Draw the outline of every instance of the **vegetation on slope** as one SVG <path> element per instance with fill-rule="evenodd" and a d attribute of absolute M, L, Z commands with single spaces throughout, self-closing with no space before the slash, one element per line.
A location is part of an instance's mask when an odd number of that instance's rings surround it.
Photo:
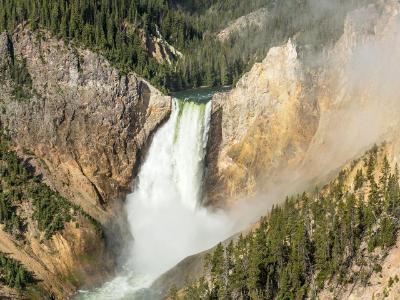
<path fill-rule="evenodd" d="M 172 71 L 171 66 L 158 64 L 156 60 L 148 55 L 143 48 L 140 28 L 147 34 L 157 35 L 158 30 L 164 38 L 179 49 L 184 49 L 187 42 L 196 37 L 201 37 L 201 34 L 196 27 L 183 12 L 170 9 L 167 1 L 163 0 L 121 0 L 117 1 L 111 0 L 73 0 L 69 1 L 61 0 L 52 1 L 46 0 L 6 0 L 0 2 L 0 31 L 7 30 L 11 31 L 22 22 L 28 21 L 33 30 L 43 28 L 51 31 L 54 36 L 68 40 L 73 40 L 78 44 L 100 52 L 124 71 L 134 70 L 138 73 L 149 79 L 158 86 L 167 86 L 167 77 Z"/>
<path fill-rule="evenodd" d="M 300 46 L 307 45 L 307 49 L 318 50 L 328 43 L 334 42 L 341 34 L 345 17 L 348 11 L 369 2 L 369 0 L 339 0 L 329 1 L 329 5 L 316 6 L 316 1 L 308 0 L 291 0 L 287 1 L 265 0 L 248 1 L 244 0 L 193 0 L 189 1 L 177 0 L 54 0 L 0 0 L 0 32 L 4 30 L 12 31 L 20 23 L 28 21 L 33 30 L 40 28 L 49 30 L 54 36 L 73 41 L 79 45 L 100 52 L 121 69 L 127 72 L 133 70 L 148 79 L 157 86 L 175 90 L 206 85 L 210 86 L 232 84 L 255 62 L 265 57 L 270 47 L 286 42 L 288 38 L 295 36 Z M 243 32 L 232 35 L 227 42 L 219 41 L 215 34 L 237 18 L 265 6 L 269 13 L 262 28 L 249 28 Z M 185 55 L 172 65 L 166 63 L 160 64 L 145 51 L 143 44 L 143 36 L 158 36 L 158 32 L 166 40 Z"/>
<path fill-rule="evenodd" d="M 27 181 L 29 177 L 27 170 L 23 167 L 21 165 L 15 153 L 8 151 L 8 141 L 3 134 L 0 134 L 0 222 L 5 225 L 5 231 L 13 235 L 19 239 L 23 239 L 23 232 L 25 229 L 25 223 L 22 217 L 17 214 L 17 205 L 21 202 L 23 195 L 23 191 L 19 188 L 21 183 Z"/>
<path fill-rule="evenodd" d="M 30 98 L 31 96 L 32 84 L 32 80 L 26 66 L 26 60 L 19 60 L 14 58 L 10 68 L 10 76 L 13 81 L 14 86 L 12 93 L 14 97 L 18 100 L 25 100 Z"/>
<path fill-rule="evenodd" d="M 90 220 L 97 230 L 102 234 L 101 226 L 95 220 L 85 213 L 77 206 L 72 204 L 42 182 L 40 178 L 28 171 L 27 167 L 14 151 L 10 150 L 9 141 L 5 134 L 0 132 L 0 223 L 5 225 L 5 230 L 18 239 L 24 239 L 24 234 L 27 227 L 27 217 L 37 222 L 38 229 L 43 232 L 46 239 L 50 239 L 54 234 L 64 229 L 65 222 L 69 222 L 79 215 L 82 215 Z M 22 217 L 21 204 L 27 201 L 33 205 L 33 212 L 24 212 L 24 217 Z"/>
<path fill-rule="evenodd" d="M 20 289 L 24 289 L 27 285 L 35 282 L 33 275 L 25 269 L 25 267 L 17 261 L 9 257 L 5 254 L 0 252 L 0 282 L 12 288 Z"/>
<path fill-rule="evenodd" d="M 353 162 L 352 166 L 341 171 L 338 177 L 321 190 L 310 194 L 304 193 L 296 197 L 287 198 L 282 205 L 274 207 L 268 216 L 262 218 L 257 229 L 226 246 L 219 244 L 212 254 L 208 256 L 205 266 L 207 277 L 186 288 L 184 296 L 178 296 L 176 290 L 171 289 L 171 299 L 302 299 L 314 296 L 325 287 L 341 286 L 347 283 L 357 283 L 366 285 L 372 272 L 380 270 L 380 262 L 395 243 L 399 228 L 400 202 L 399 173 L 397 167 L 392 171 L 383 151 L 375 147 L 366 154 L 363 160 Z"/>
<path fill-rule="evenodd" d="M 25 59 L 19 59 L 15 57 L 13 52 L 11 48 L 12 55 L 10 64 L 8 68 L 5 64 L 0 70 L 0 83 L 4 83 L 6 78 L 11 78 L 12 95 L 15 99 L 20 101 L 25 100 L 31 98 L 33 89 L 32 86 L 32 79 L 27 68 Z"/>

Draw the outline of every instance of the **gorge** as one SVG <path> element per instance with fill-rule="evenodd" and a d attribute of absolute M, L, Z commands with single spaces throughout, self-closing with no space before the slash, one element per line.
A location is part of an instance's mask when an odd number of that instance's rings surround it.
<path fill-rule="evenodd" d="M 168 121 L 160 128 L 154 136 L 147 154 L 138 176 L 136 186 L 133 193 L 127 196 L 126 203 L 126 210 L 129 226 L 133 239 L 127 246 L 121 272 L 117 277 L 94 292 L 81 292 L 76 299 L 124 299 L 131 297 L 149 287 L 156 278 L 187 256 L 210 248 L 219 241 L 226 238 L 233 233 L 233 224 L 228 215 L 221 212 L 209 212 L 202 206 L 203 192 L 204 160 L 208 136 L 213 90 L 205 89 L 185 93 L 185 98 L 173 100 L 172 111 Z"/>
<path fill-rule="evenodd" d="M 180 1 L 59 0 L 51 1 L 6 0 L 0 3 L 0 299 L 165 299 L 171 300 L 252 299 L 397 299 L 400 294 L 399 241 L 400 195 L 398 167 L 400 160 L 400 66 L 400 3 L 396 0 L 290 0 L 286 1 L 202 0 Z M 175 93 L 171 91 L 203 85 L 221 87 L 193 89 Z"/>

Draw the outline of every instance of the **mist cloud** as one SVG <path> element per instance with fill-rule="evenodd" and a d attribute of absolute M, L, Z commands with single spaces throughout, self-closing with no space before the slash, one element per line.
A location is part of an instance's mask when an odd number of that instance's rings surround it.
<path fill-rule="evenodd" d="M 320 108 L 320 120 L 318 129 L 301 164 L 291 169 L 282 170 L 280 174 L 273 178 L 268 178 L 268 174 L 264 174 L 265 181 L 260 184 L 263 188 L 256 196 L 238 202 L 232 211 L 233 217 L 244 225 L 250 223 L 266 213 L 273 205 L 282 202 L 285 197 L 307 190 L 313 190 L 315 184 L 324 184 L 331 174 L 336 173 L 345 164 L 356 158 L 375 144 L 385 141 L 396 141 L 400 126 L 400 29 L 399 4 L 393 1 L 387 1 L 383 4 L 377 4 L 354 11 L 348 16 L 346 31 L 333 48 L 325 50 L 311 61 L 303 61 L 304 69 L 311 67 L 310 72 L 314 72 L 312 87 Z M 332 9 L 332 1 L 311 1 L 319 12 Z"/>

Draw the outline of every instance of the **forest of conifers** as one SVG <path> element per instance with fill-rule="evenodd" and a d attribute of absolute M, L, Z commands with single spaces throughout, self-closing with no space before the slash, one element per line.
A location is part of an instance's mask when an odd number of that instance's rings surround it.
<path fill-rule="evenodd" d="M 334 42 L 341 32 L 346 11 L 369 0 L 335 0 L 323 10 L 313 8 L 313 0 L 290 0 L 286 1 L 268 0 L 193 0 L 189 1 L 179 0 L 0 0 L 0 32 L 4 30 L 12 31 L 21 23 L 28 24 L 33 30 L 46 29 L 55 36 L 101 53 L 124 72 L 135 71 L 163 90 L 178 90 L 191 87 L 229 85 L 235 82 L 254 62 L 263 59 L 270 47 L 284 43 L 290 37 L 295 35 L 299 46 L 307 45 L 307 49 L 318 50 L 327 43 Z M 158 30 L 166 41 L 183 53 L 183 57 L 172 63 L 159 63 L 147 53 L 143 45 L 141 32 L 149 36 L 157 35 Z M 232 34 L 226 42 L 219 41 L 215 34 L 237 18 L 265 6 L 269 13 L 261 26 L 251 28 Z"/>
<path fill-rule="evenodd" d="M 301 299 L 312 298 L 325 287 L 332 288 L 335 300 L 335 286 L 343 287 L 347 284 L 356 284 L 367 285 L 371 274 L 382 270 L 381 262 L 387 252 L 396 242 L 397 233 L 399 229 L 400 203 L 399 172 L 397 168 L 391 169 L 386 158 L 384 149 L 374 147 L 365 156 L 340 172 L 339 176 L 321 190 L 289 198 L 280 206 L 274 207 L 268 216 L 261 219 L 258 228 L 249 234 L 240 236 L 235 242 L 231 241 L 228 245 L 219 244 L 212 254 L 208 255 L 205 266 L 209 276 L 187 287 L 183 297 L 179 297 L 176 288 L 171 288 L 171 299 Z M 400 279 L 391 277 L 392 282 Z"/>
<path fill-rule="evenodd" d="M 34 209 L 33 213 L 30 217 L 37 222 L 38 228 L 44 234 L 44 239 L 49 239 L 57 232 L 64 229 L 64 224 L 69 221 L 78 214 L 82 214 L 92 222 L 99 231 L 101 231 L 100 225 L 92 218 L 83 212 L 81 208 L 69 202 L 58 193 L 54 191 L 47 185 L 42 182 L 41 178 L 33 174 L 19 157 L 16 152 L 10 149 L 10 143 L 5 133 L 0 130 L 0 224 L 5 225 L 5 231 L 13 236 L 18 240 L 24 240 L 27 227 L 27 219 L 20 216 L 22 215 L 16 212 L 24 201 L 32 202 Z"/>
<path fill-rule="evenodd" d="M 4 230 L 15 239 L 18 243 L 23 244 L 26 238 L 28 226 L 28 222 L 35 222 L 38 229 L 42 234 L 43 238 L 48 240 L 55 234 L 63 229 L 65 224 L 80 215 L 82 215 L 90 221 L 102 235 L 102 228 L 93 218 L 88 215 L 79 207 L 69 202 L 58 193 L 42 182 L 40 177 L 34 175 L 17 155 L 16 152 L 10 149 L 10 142 L 6 134 L 0 130 L 0 224 L 4 225 Z M 0 252 L 0 282 L 14 288 L 20 289 L 24 289 L 27 284 L 34 283 L 35 281 L 31 274 L 18 262 L 5 254 Z M 33 210 L 31 215 L 27 216 L 26 213 L 21 213 L 24 202 L 31 202 L 33 205 Z"/>
<path fill-rule="evenodd" d="M 36 282 L 35 280 L 30 272 L 26 270 L 24 266 L 19 262 L 11 258 L 4 253 L 0 252 L 0 283 L 6 284 L 8 286 L 18 289 L 24 289 L 28 284 Z"/>

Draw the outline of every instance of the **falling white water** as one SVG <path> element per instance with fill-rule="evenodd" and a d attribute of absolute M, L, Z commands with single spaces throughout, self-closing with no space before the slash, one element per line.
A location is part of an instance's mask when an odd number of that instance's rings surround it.
<path fill-rule="evenodd" d="M 138 184 L 133 193 L 128 196 L 126 206 L 129 225 L 134 240 L 129 249 L 129 259 L 122 273 L 113 280 L 94 292 L 80 294 L 80 299 L 133 299 L 136 291 L 148 287 L 159 276 L 187 256 L 209 248 L 224 239 L 232 233 L 232 227 L 228 218 L 221 214 L 211 213 L 200 206 L 204 168 L 204 160 L 210 119 L 211 101 L 206 104 L 174 99 L 170 119 L 155 134 L 146 159 L 138 175 Z"/>

